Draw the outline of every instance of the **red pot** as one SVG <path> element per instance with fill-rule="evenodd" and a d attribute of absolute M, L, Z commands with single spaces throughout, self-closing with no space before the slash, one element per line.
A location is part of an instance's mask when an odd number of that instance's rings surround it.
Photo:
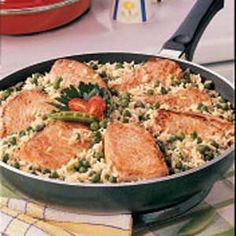
<path fill-rule="evenodd" d="M 49 30 L 63 25 L 72 21 L 80 16 L 88 10 L 91 4 L 91 0 L 4 0 L 0 0 L 0 15 L 1 19 L 0 30 L 0 34 L 14 35 L 21 34 L 29 34 Z"/>

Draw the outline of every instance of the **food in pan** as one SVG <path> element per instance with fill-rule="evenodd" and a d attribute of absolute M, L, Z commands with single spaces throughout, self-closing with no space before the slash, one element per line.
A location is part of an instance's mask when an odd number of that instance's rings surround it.
<path fill-rule="evenodd" d="M 195 74 L 188 70 L 183 70 L 176 62 L 165 59 L 151 58 L 145 62 L 137 64 L 133 62 L 101 63 L 94 61 L 84 63 L 68 59 L 61 59 L 56 61 L 49 72 L 34 74 L 23 82 L 0 92 L 1 105 L 0 136 L 0 156 L 2 161 L 14 167 L 33 174 L 70 182 L 107 183 L 126 182 L 143 180 L 162 177 L 195 168 L 213 159 L 217 158 L 234 143 L 234 110 L 231 103 L 223 98 L 214 89 L 214 83 Z"/>

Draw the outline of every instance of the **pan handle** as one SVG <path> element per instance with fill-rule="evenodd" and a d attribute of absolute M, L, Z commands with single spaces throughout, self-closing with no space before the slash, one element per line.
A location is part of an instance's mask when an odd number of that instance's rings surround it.
<path fill-rule="evenodd" d="M 174 34 L 163 46 L 160 53 L 161 55 L 178 57 L 178 58 L 184 55 L 186 59 L 191 61 L 198 42 L 204 31 L 207 26 L 213 17 L 219 10 L 223 8 L 224 4 L 224 0 L 197 0 L 197 1 L 189 13 L 180 26 Z"/>

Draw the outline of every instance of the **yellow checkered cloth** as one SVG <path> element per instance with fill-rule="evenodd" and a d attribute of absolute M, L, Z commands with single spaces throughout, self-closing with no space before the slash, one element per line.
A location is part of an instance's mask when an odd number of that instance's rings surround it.
<path fill-rule="evenodd" d="M 83 236 L 91 235 L 102 236 L 131 236 L 132 220 L 131 215 L 98 216 L 81 214 L 78 212 L 74 212 L 66 211 L 49 207 L 49 206 L 37 204 L 27 200 L 16 199 L 14 198 L 0 197 L 0 231 L 1 235 L 18 236 L 44 236 L 48 235 L 57 236 L 70 236 L 74 235 Z"/>

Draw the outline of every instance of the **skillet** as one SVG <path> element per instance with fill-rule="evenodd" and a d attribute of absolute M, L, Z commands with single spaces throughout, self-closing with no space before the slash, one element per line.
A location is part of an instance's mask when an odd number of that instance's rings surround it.
<path fill-rule="evenodd" d="M 219 157 L 199 167 L 177 174 L 157 179 L 127 183 L 103 184 L 67 183 L 62 181 L 44 178 L 23 172 L 8 165 L 0 161 L 0 166 L 1 180 L 13 188 L 35 200 L 48 203 L 80 209 L 81 211 L 103 213 L 125 213 L 129 212 L 136 213 L 141 213 L 170 208 L 175 205 L 183 203 L 196 196 L 198 202 L 202 200 L 210 190 L 214 183 L 229 169 L 233 162 L 233 155 L 234 147 L 231 147 Z M 203 79 L 213 80 L 216 89 L 223 97 L 233 103 L 234 89 L 232 85 L 223 77 L 203 67 L 188 61 L 179 58 L 184 55 L 186 59 L 191 60 L 198 41 L 207 25 L 212 18 L 223 6 L 224 0 L 198 0 L 191 11 L 182 24 L 172 37 L 165 43 L 159 56 L 151 55 L 124 53 L 104 53 L 77 55 L 67 57 L 69 58 L 81 61 L 97 60 L 101 63 L 110 62 L 135 61 L 136 63 L 143 62 L 151 56 L 162 58 L 168 58 L 177 62 L 183 70 L 189 68 L 192 73 L 200 74 Z M 24 80 L 33 73 L 37 72 L 42 73 L 49 71 L 52 65 L 58 58 L 36 64 L 14 73 L 4 78 L 0 82 L 0 89 L 5 89 L 19 82 Z"/>

